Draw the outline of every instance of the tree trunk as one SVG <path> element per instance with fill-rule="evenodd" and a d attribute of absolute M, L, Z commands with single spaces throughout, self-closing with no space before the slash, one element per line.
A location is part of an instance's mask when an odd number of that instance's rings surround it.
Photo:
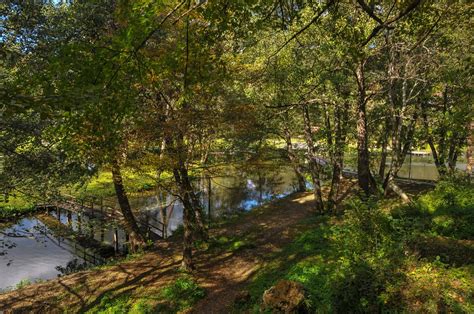
<path fill-rule="evenodd" d="M 322 214 L 324 211 L 324 205 L 322 195 L 321 185 L 319 177 L 320 173 L 320 166 L 316 159 L 311 124 L 309 113 L 309 110 L 307 104 L 303 104 L 302 107 L 304 124 L 305 136 L 307 147 L 308 160 L 309 164 L 310 172 L 312 180 L 315 199 L 315 208 L 317 212 Z"/>
<path fill-rule="evenodd" d="M 134 252 L 145 245 L 145 238 L 140 229 L 137 223 L 131 208 L 129 201 L 123 182 L 120 166 L 116 159 L 112 164 L 112 176 L 115 190 L 117 198 L 125 223 L 125 227 L 127 231 L 130 236 L 130 249 Z"/>
<path fill-rule="evenodd" d="M 385 122 L 385 128 L 383 136 L 382 143 L 381 158 L 379 166 L 379 171 L 378 173 L 380 178 L 384 178 L 387 159 L 388 153 L 387 147 L 388 145 L 389 135 L 388 137 L 391 127 L 390 120 L 388 117 Z"/>
<path fill-rule="evenodd" d="M 166 205 L 166 195 L 163 191 L 159 191 L 158 198 L 160 203 L 160 207 L 161 221 L 163 225 L 163 238 L 167 239 L 167 234 L 169 218 L 171 212 Z M 173 204 L 169 206 L 174 206 L 174 204 Z"/>
<path fill-rule="evenodd" d="M 435 165 L 437 169 L 439 174 L 441 177 L 445 175 L 447 171 L 446 172 L 446 167 L 445 162 L 442 156 L 442 154 L 438 154 L 438 151 L 435 146 L 434 139 L 430 131 L 425 105 L 424 107 L 423 103 L 421 107 L 422 111 L 422 116 L 425 129 L 428 132 L 426 140 L 431 150 Z"/>
<path fill-rule="evenodd" d="M 174 177 L 177 184 L 178 184 L 180 197 L 183 205 L 183 227 L 184 231 L 183 238 L 183 251 L 182 268 L 187 271 L 190 271 L 194 269 L 194 266 L 192 258 L 193 240 L 193 222 L 195 218 L 193 214 L 193 209 L 192 202 L 189 196 L 189 190 L 185 187 L 186 185 L 181 177 L 180 169 L 176 167 L 173 170 Z"/>
<path fill-rule="evenodd" d="M 394 191 L 397 195 L 399 195 L 404 203 L 410 203 L 411 201 L 407 194 L 393 181 L 395 180 L 391 180 L 389 181 L 388 182 L 388 188 L 389 188 Z"/>
<path fill-rule="evenodd" d="M 341 113 L 341 108 L 338 106 L 336 106 L 335 111 L 335 139 L 333 144 L 332 139 L 328 138 L 328 142 L 330 142 L 333 147 L 332 151 L 333 153 L 333 167 L 331 185 L 328 197 L 328 211 L 333 211 L 337 205 L 339 192 L 340 183 L 342 175 L 343 165 L 344 151 L 346 134 L 345 125 L 347 124 L 348 116 L 348 104 L 346 103 L 344 107 L 344 112 Z M 326 126 L 329 126 L 328 122 Z"/>
<path fill-rule="evenodd" d="M 367 102 L 365 81 L 364 72 L 364 61 L 362 61 L 356 69 L 355 73 L 358 85 L 357 119 L 357 139 L 358 161 L 357 167 L 358 177 L 358 182 L 360 187 L 364 192 L 367 197 L 372 193 L 371 184 L 372 180 L 370 170 L 370 160 L 368 148 L 367 116 L 366 115 L 366 102 Z"/>
<path fill-rule="evenodd" d="M 455 173 L 458 155 L 458 147 L 460 143 L 462 142 L 455 137 L 452 137 L 450 142 L 448 156 L 448 163 L 449 171 L 452 175 L 453 174 Z"/>
<path fill-rule="evenodd" d="M 291 138 L 291 134 L 288 128 L 286 126 L 284 129 L 284 134 L 285 138 L 287 155 L 290 161 L 292 167 L 296 176 L 298 183 L 298 192 L 302 192 L 306 191 L 306 182 L 303 174 L 303 170 L 298 157 L 294 151 L 292 144 Z"/>
<path fill-rule="evenodd" d="M 466 174 L 471 178 L 473 173 L 474 159 L 474 120 L 471 120 L 468 124 L 467 149 L 466 147 Z"/>

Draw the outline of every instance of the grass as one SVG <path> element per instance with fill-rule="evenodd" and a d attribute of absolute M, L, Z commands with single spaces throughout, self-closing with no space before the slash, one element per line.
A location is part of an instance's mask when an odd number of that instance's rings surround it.
<path fill-rule="evenodd" d="M 208 245 L 208 250 L 218 252 L 227 253 L 232 252 L 236 252 L 242 250 L 251 248 L 255 248 L 255 244 L 253 244 L 252 237 L 250 234 L 248 237 L 241 238 L 237 237 L 233 237 L 221 236 L 210 239 Z"/>
<path fill-rule="evenodd" d="M 107 170 L 102 170 L 95 177 L 91 178 L 89 182 L 81 186 L 74 186 L 71 192 L 64 188 L 64 192 L 68 192 L 78 198 L 102 198 L 100 197 L 106 198 L 115 196 L 115 192 L 111 172 Z M 132 194 L 142 192 L 153 189 L 156 185 L 155 175 L 151 171 L 140 173 L 128 170 L 123 170 L 122 173 L 125 187 L 128 193 Z M 170 175 L 163 174 L 164 179 L 165 178 Z"/>
<path fill-rule="evenodd" d="M 99 304 L 86 313 L 137 313 L 175 313 L 182 312 L 192 307 L 194 304 L 205 296 L 205 290 L 199 286 L 192 276 L 186 274 L 182 274 L 172 283 L 167 285 L 158 291 L 148 291 L 144 289 L 140 289 L 132 294 L 128 293 L 117 296 L 107 294 L 101 298 Z"/>
<path fill-rule="evenodd" d="M 268 262 L 258 271 L 247 288 L 250 295 L 249 302 L 235 304 L 235 311 L 260 312 L 263 292 L 283 279 L 294 280 L 304 285 L 307 295 L 307 306 L 314 312 L 413 312 L 434 313 L 441 312 L 474 313 L 474 259 L 474 238 L 472 234 L 474 197 L 472 184 L 457 180 L 440 183 L 436 189 L 420 197 L 411 206 L 394 206 L 392 201 L 371 200 L 367 204 L 355 199 L 347 201 L 345 215 L 340 218 L 319 217 L 292 243 L 268 258 Z"/>
<path fill-rule="evenodd" d="M 0 220 L 3 219 L 15 217 L 29 213 L 35 210 L 35 204 L 33 203 L 24 196 L 21 195 L 9 196 L 7 203 L 2 197 L 2 202 L 0 202 Z"/>

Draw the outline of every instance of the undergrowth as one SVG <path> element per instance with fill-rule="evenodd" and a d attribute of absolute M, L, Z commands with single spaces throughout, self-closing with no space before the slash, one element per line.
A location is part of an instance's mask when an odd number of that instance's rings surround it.
<path fill-rule="evenodd" d="M 331 312 L 342 313 L 411 312 L 435 313 L 440 312 L 474 313 L 474 263 L 469 257 L 474 255 L 473 237 L 472 233 L 474 200 L 473 185 L 467 182 L 457 180 L 441 182 L 436 189 L 418 198 L 412 205 L 395 207 L 391 212 L 384 209 L 387 203 L 383 200 L 372 200 L 364 202 L 353 198 L 345 204 L 345 214 L 340 220 L 319 217 L 312 229 L 303 233 L 291 244 L 275 255 L 258 272 L 248 287 L 251 299 L 247 303 L 236 305 L 236 311 L 260 312 L 263 292 L 282 279 L 298 281 L 304 285 L 307 295 L 307 304 L 312 312 L 323 313 Z M 444 251 L 440 249 L 439 241 L 449 241 Z M 428 240 L 432 242 L 431 246 L 425 245 Z"/>

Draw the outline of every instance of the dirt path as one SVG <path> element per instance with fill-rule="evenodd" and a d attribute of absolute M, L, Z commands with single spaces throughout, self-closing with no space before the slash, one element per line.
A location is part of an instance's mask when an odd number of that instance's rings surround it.
<path fill-rule="evenodd" d="M 211 236 L 220 237 L 245 238 L 251 240 L 252 245 L 248 248 L 225 252 L 220 251 L 196 252 L 195 259 L 197 270 L 195 275 L 198 281 L 207 291 L 207 296 L 196 305 L 192 311 L 196 313 L 219 313 L 228 312 L 227 308 L 232 304 L 236 296 L 269 254 L 279 250 L 293 239 L 298 230 L 298 224 L 312 215 L 312 196 L 307 192 L 290 196 L 263 206 L 240 218 L 235 222 L 211 231 Z M 97 305 L 104 296 L 109 295 L 118 296 L 127 292 L 137 296 L 144 291 L 156 291 L 176 278 L 180 262 L 180 248 L 179 241 L 168 243 L 161 243 L 156 251 L 148 253 L 139 258 L 101 269 L 81 272 L 0 295 L 0 311 L 43 312 L 51 313 L 58 312 L 83 312 Z"/>

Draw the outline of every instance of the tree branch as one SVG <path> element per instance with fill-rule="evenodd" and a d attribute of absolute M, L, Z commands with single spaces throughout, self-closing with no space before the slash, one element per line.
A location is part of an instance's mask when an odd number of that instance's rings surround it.
<path fill-rule="evenodd" d="M 283 45 L 278 48 L 272 55 L 270 55 L 268 59 L 270 59 L 276 55 L 288 44 L 309 28 L 310 26 L 319 20 L 323 13 L 333 5 L 334 5 L 335 1 L 336 0 L 330 0 L 317 15 L 312 18 L 310 22 L 309 22 L 294 34 L 286 41 L 285 41 Z"/>

